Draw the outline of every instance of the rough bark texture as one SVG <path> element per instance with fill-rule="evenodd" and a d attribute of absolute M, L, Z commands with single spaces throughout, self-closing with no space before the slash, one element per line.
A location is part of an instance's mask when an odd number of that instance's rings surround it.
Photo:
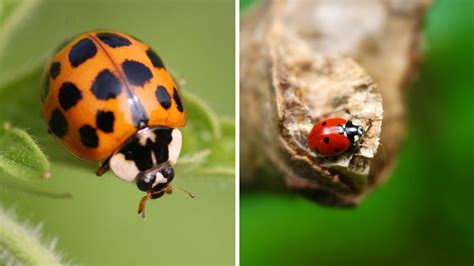
<path fill-rule="evenodd" d="M 297 191 L 314 200 L 328 205 L 352 206 L 358 203 L 368 191 L 387 177 L 393 168 L 405 131 L 403 92 L 402 88 L 413 75 L 420 59 L 419 52 L 421 22 L 428 4 L 425 0 L 392 1 L 370 0 L 356 1 L 292 0 L 288 1 L 268 1 L 247 13 L 241 26 L 241 109 L 241 179 L 243 190 L 249 187 L 267 187 L 279 188 L 283 185 Z M 306 138 L 315 122 L 328 117 L 339 117 L 353 120 L 354 124 L 362 125 L 366 133 L 357 149 L 336 158 L 321 157 L 306 146 Z M 381 142 L 384 148 L 379 148 Z"/>

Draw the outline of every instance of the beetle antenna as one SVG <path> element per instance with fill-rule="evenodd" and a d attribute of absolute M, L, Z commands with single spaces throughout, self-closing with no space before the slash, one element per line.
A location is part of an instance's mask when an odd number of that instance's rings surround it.
<path fill-rule="evenodd" d="M 170 185 L 171 188 L 174 189 L 178 190 L 187 194 L 189 197 L 194 198 L 196 197 L 196 195 L 184 189 L 178 187 L 172 186 Z"/>
<path fill-rule="evenodd" d="M 144 196 L 143 196 L 139 203 L 138 214 L 141 214 L 143 219 L 144 217 L 145 219 L 145 210 L 147 201 L 151 198 L 151 193 L 149 192 Z"/>
<path fill-rule="evenodd" d="M 164 192 L 168 194 L 171 194 L 173 189 L 186 193 L 189 197 L 193 198 L 197 197 L 192 193 L 184 189 L 177 187 L 169 185 L 164 188 L 158 191 L 150 192 L 146 192 L 148 193 L 144 196 L 143 196 L 139 203 L 138 214 L 142 214 L 142 218 L 145 218 L 145 212 L 146 204 L 152 197 L 153 196 L 161 193 Z"/>

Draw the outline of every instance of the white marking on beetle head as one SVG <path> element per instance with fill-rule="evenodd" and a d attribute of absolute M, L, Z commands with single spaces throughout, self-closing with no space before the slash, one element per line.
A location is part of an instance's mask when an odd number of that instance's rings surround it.
<path fill-rule="evenodd" d="M 172 141 L 169 143 L 168 148 L 168 160 L 171 165 L 177 164 L 176 163 L 180 154 L 182 143 L 182 135 L 179 129 L 173 129 L 172 132 Z"/>
<path fill-rule="evenodd" d="M 160 172 L 157 172 L 156 175 L 156 179 L 152 187 L 154 187 L 158 185 L 158 184 L 167 183 L 168 180 L 165 178 L 164 177 Z"/>
<path fill-rule="evenodd" d="M 140 171 L 132 160 L 126 160 L 124 154 L 120 153 L 115 153 L 110 159 L 109 164 L 111 169 L 114 173 L 116 175 L 121 179 L 127 182 L 133 182 Z"/>
<path fill-rule="evenodd" d="M 354 140 L 356 143 L 359 139 L 359 136 L 358 135 L 354 135 Z"/>
<path fill-rule="evenodd" d="M 153 131 L 149 129 L 145 129 L 138 134 L 138 138 L 140 145 L 145 146 L 147 141 L 147 139 L 149 139 L 153 142 L 157 141 L 156 140 L 156 135 Z"/>

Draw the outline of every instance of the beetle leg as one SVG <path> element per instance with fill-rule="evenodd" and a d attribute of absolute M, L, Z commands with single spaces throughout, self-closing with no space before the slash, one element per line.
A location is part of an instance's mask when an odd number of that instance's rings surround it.
<path fill-rule="evenodd" d="M 109 163 L 110 157 L 109 157 L 104 161 L 103 161 L 100 167 L 96 170 L 96 174 L 97 176 L 101 176 L 105 173 L 110 169 Z"/>

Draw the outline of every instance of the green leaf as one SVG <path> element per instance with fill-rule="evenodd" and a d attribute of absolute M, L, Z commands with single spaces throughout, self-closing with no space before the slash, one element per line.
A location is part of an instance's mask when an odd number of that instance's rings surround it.
<path fill-rule="evenodd" d="M 221 175 L 234 177 L 235 173 L 235 123 L 233 119 L 227 118 L 220 118 L 220 125 L 222 133 L 222 138 L 213 144 L 212 151 L 207 164 L 200 169 L 199 173 L 203 175 L 216 175 L 221 176 Z"/>
<path fill-rule="evenodd" d="M 234 157 L 235 153 L 235 124 L 233 120 L 229 118 L 220 118 L 218 121 L 221 134 L 222 134 L 220 138 L 216 138 L 212 143 L 209 143 L 209 148 L 201 151 L 190 157 L 193 158 L 198 158 L 193 160 L 194 164 L 187 164 L 188 159 L 187 155 L 179 160 L 185 159 L 185 163 L 177 162 L 180 167 L 181 175 L 186 176 L 225 176 L 234 177 L 235 173 L 235 161 Z"/>
<path fill-rule="evenodd" d="M 6 86 L 2 88 L 0 86 L 0 121 L 13 121 L 16 127 L 28 129 L 29 133 L 35 136 L 47 134 L 47 130 L 41 117 L 40 108 L 39 85 L 40 87 L 41 72 L 40 68 L 36 68 L 35 71 L 28 73 L 24 73 Z"/>
<path fill-rule="evenodd" d="M 49 167 L 50 167 L 49 162 L 41 150 L 32 138 L 23 130 L 16 128 L 11 128 L 10 124 L 6 122 L 0 130 L 0 168 L 9 174 L 15 177 L 24 179 L 31 178 L 46 178 L 50 176 Z"/>
<path fill-rule="evenodd" d="M 201 135 L 200 138 L 205 141 L 209 141 L 220 138 L 222 133 L 220 128 L 218 119 L 216 115 L 212 110 L 206 103 L 196 96 L 186 91 L 185 96 L 185 103 L 188 110 L 188 119 L 192 124 L 193 130 L 206 132 L 206 135 Z"/>

